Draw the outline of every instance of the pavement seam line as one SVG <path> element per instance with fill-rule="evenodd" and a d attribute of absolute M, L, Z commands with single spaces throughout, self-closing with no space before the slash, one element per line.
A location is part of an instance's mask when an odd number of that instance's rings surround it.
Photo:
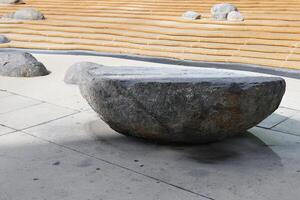
<path fill-rule="evenodd" d="M 15 130 L 20 131 L 26 130 L 32 128 L 43 125 L 49 123 L 50 123 L 54 121 L 62 119 L 73 115 L 81 113 L 82 112 L 79 111 L 69 114 L 53 119 L 47 121 L 34 125 L 20 129 L 16 129 L 14 128 Z"/>
<path fill-rule="evenodd" d="M 19 96 L 33 100 L 38 101 L 42 103 L 45 103 L 59 107 L 72 110 L 77 111 L 81 112 L 80 111 L 80 109 L 68 108 L 70 107 L 63 106 L 49 102 L 42 100 L 38 99 L 28 96 L 17 93 L 7 90 L 5 90 L 12 94 L 18 96 Z"/>
<path fill-rule="evenodd" d="M 23 108 L 18 108 L 8 111 L 9 112 L 0 113 L 0 116 L 3 115 L 18 111 L 33 107 L 46 103 L 44 102 L 38 102 L 38 103 L 26 106 L 22 107 Z"/>

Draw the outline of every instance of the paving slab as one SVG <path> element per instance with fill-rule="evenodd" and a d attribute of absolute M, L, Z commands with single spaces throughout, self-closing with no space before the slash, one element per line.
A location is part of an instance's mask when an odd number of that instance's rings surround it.
<path fill-rule="evenodd" d="M 300 111 L 283 107 L 279 107 L 275 112 L 266 119 L 259 124 L 257 126 L 265 128 L 271 128 L 277 125 L 300 112 Z"/>
<path fill-rule="evenodd" d="M 5 91 L 1 91 L 0 89 L 0 98 L 12 95 L 11 93 Z"/>
<path fill-rule="evenodd" d="M 20 132 L 16 132 L 8 135 L 2 136 L 0 142 L 0 199 L 7 200 L 32 199 L 40 199 L 55 200 L 59 199 L 70 200 L 80 200 L 84 199 L 97 200 L 119 199 L 126 200 L 138 200 L 142 199 L 149 200 L 155 200 L 159 199 L 170 200 L 180 200 L 184 199 L 191 200 L 203 200 L 208 199 L 180 189 L 127 170 L 104 162 L 94 158 L 84 155 L 78 153 L 38 139 Z"/>
<path fill-rule="evenodd" d="M 299 88 L 300 83 L 300 79 L 296 79 L 288 78 L 284 77 L 284 78 L 286 82 L 286 92 L 284 96 L 282 101 L 281 106 L 293 109 L 300 110 L 300 100 L 299 102 L 300 96 L 300 86 Z"/>
<path fill-rule="evenodd" d="M 229 139 L 219 143 L 214 143 L 207 145 L 185 146 L 159 145 L 120 135 L 111 129 L 94 113 L 90 112 L 84 112 L 74 115 L 26 130 L 26 132 L 42 138 L 90 155 L 128 168 L 147 175 L 160 179 L 164 181 L 204 195 L 214 199 L 295 199 L 300 193 L 297 189 L 300 183 L 300 173 L 298 172 L 300 164 L 300 137 L 294 136 L 260 128 L 254 128 L 242 136 Z"/>
<path fill-rule="evenodd" d="M 282 123 L 279 124 L 272 129 L 279 131 L 296 135 L 299 135 L 300 137 L 300 113 L 298 113 Z"/>
<path fill-rule="evenodd" d="M 8 113 L 2 114 L 0 116 L 0 124 L 19 130 L 33 126 L 53 120 L 64 116 L 72 114 L 77 112 L 78 111 L 74 110 L 45 103 L 43 103 L 37 105 L 13 111 Z"/>
<path fill-rule="evenodd" d="M 0 98 L 0 115 L 4 113 L 6 113 L 20 109 L 21 109 L 25 108 L 43 103 L 40 101 L 29 98 L 17 95 L 9 95 L 2 98 Z"/>

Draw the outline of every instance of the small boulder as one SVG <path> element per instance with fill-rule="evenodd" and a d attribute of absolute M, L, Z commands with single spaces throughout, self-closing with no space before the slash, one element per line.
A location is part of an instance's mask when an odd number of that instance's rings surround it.
<path fill-rule="evenodd" d="M 7 43 L 11 41 L 6 37 L 7 36 L 2 35 L 0 35 L 0 44 Z"/>
<path fill-rule="evenodd" d="M 68 84 L 72 84 L 79 85 L 82 81 L 82 76 L 84 72 L 90 69 L 93 69 L 98 68 L 103 66 L 95 63 L 89 62 L 78 62 L 80 63 L 76 63 L 69 67 L 69 68 L 66 73 L 64 78 L 64 82 Z"/>
<path fill-rule="evenodd" d="M 182 18 L 190 20 L 194 20 L 199 19 L 201 18 L 201 14 L 194 11 L 189 11 L 185 12 L 182 16 Z"/>
<path fill-rule="evenodd" d="M 244 19 L 243 15 L 239 12 L 237 11 L 232 11 L 228 14 L 227 19 L 229 21 L 234 21 L 238 22 L 239 21 L 243 21 Z"/>
<path fill-rule="evenodd" d="M 36 60 L 30 53 L 22 52 L 0 52 L 0 75 L 14 77 L 30 77 L 43 76 L 49 74 L 48 70 L 46 69 L 44 65 Z"/>
<path fill-rule="evenodd" d="M 227 20 L 228 13 L 230 13 L 232 11 L 238 11 L 237 7 L 232 4 L 226 3 L 220 3 L 222 4 L 217 4 L 212 7 L 211 12 L 212 15 L 215 20 Z"/>
<path fill-rule="evenodd" d="M 22 4 L 25 3 L 21 0 L 0 0 L 0 4 Z"/>
<path fill-rule="evenodd" d="M 21 9 L 13 13 L 9 13 L 3 16 L 3 18 L 10 18 L 18 20 L 44 20 L 45 18 L 43 14 L 39 11 L 35 9 L 31 8 L 23 8 L 25 9 Z"/>

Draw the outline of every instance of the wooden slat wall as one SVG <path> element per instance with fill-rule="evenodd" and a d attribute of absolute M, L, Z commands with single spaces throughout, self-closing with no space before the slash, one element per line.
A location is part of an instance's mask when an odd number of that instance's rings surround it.
<path fill-rule="evenodd" d="M 85 0 L 26 0 L 26 5 L 0 5 L 0 15 L 25 7 L 35 7 L 44 13 L 48 20 L 43 21 L 22 21 L 0 20 L 0 33 L 8 36 L 13 42 L 0 45 L 0 47 L 9 47 L 60 50 L 90 50 L 102 52 L 134 54 L 159 57 L 164 57 L 200 61 L 236 62 L 286 68 L 300 69 L 300 0 L 233 0 L 229 2 L 236 5 L 246 18 L 245 22 L 225 22 L 212 20 L 210 16 L 210 9 L 214 4 L 224 2 L 217 0 Z M 181 20 L 181 14 L 188 10 L 194 10 L 202 13 L 202 19 L 195 21 Z"/>

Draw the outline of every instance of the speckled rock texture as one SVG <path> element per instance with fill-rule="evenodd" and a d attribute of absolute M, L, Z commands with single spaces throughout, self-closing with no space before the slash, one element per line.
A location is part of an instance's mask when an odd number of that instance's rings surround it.
<path fill-rule="evenodd" d="M 4 76 L 19 77 L 30 77 L 43 76 L 49 74 L 49 73 L 43 64 L 37 61 L 31 54 L 24 52 L 0 52 L 0 75 Z"/>
<path fill-rule="evenodd" d="M 194 143 L 207 143 L 216 141 L 243 133 L 248 129 L 256 125 L 277 109 L 285 92 L 285 82 L 282 78 L 255 75 L 244 72 L 206 68 L 180 67 L 168 68 L 150 67 L 101 67 L 89 70 L 84 75 L 84 81 L 80 86 L 81 93 L 91 106 L 110 127 L 116 131 L 125 135 L 135 136 L 157 142 Z"/>
<path fill-rule="evenodd" d="M 3 18 L 8 18 L 18 20 L 44 20 L 45 18 L 45 16 L 39 11 L 33 8 L 22 8 L 24 9 L 17 10 L 17 11 L 13 13 L 9 13 L 3 16 Z"/>
<path fill-rule="evenodd" d="M 88 62 L 78 62 L 80 63 L 76 63 L 69 67 L 69 68 L 66 73 L 64 78 L 64 82 L 68 84 L 72 84 L 79 85 L 82 80 L 82 75 L 86 70 L 91 69 L 97 68 L 99 67 L 103 67 L 103 65 L 100 65 L 96 63 Z"/>
<path fill-rule="evenodd" d="M 21 0 L 0 0 L 0 4 L 22 4 L 25 3 Z"/>
<path fill-rule="evenodd" d="M 184 13 L 183 13 L 182 17 L 183 19 L 192 20 L 200 19 L 201 18 L 201 14 L 197 12 L 193 11 L 188 11 Z"/>
<path fill-rule="evenodd" d="M 7 36 L 2 35 L 0 35 L 0 44 L 7 43 L 11 41 L 6 37 Z"/>
<path fill-rule="evenodd" d="M 222 4 L 217 4 L 212 7 L 211 10 L 212 17 L 216 20 L 220 20 L 220 21 L 224 20 L 228 20 L 227 19 L 228 14 L 232 11 L 238 11 L 237 7 L 232 4 L 226 3 L 220 3 Z"/>

